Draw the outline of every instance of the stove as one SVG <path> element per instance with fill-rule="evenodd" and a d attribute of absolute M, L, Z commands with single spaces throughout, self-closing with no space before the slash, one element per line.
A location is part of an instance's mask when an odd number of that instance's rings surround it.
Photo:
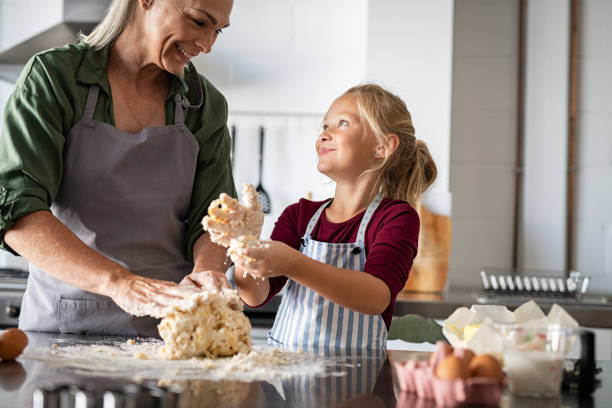
<path fill-rule="evenodd" d="M 22 269 L 0 268 L 0 328 L 17 326 L 20 312 L 22 298 L 27 284 L 28 272 Z"/>

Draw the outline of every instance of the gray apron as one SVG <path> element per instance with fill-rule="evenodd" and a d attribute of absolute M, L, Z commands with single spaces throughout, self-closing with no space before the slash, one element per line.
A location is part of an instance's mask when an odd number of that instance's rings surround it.
<path fill-rule="evenodd" d="M 175 98 L 175 125 L 145 128 L 138 135 L 124 132 L 109 124 L 92 120 L 100 88 L 93 84 L 89 90 L 83 118 L 69 131 L 63 153 L 63 174 L 59 192 L 51 208 L 52 213 L 88 246 L 136 274 L 152 278 L 178 282 L 192 271 L 193 264 L 186 259 L 182 250 L 196 169 L 199 144 L 184 122 L 189 103 L 184 96 L 177 94 Z M 23 298 L 19 327 L 23 330 L 71 333 L 111 334 L 134 336 L 158 336 L 156 326 L 158 321 L 149 317 L 135 317 L 123 311 L 110 298 L 85 291 L 55 279 L 31 263 L 27 287 Z M 201 107 L 202 99 L 201 85 L 196 73 L 196 89 L 199 93 Z"/>

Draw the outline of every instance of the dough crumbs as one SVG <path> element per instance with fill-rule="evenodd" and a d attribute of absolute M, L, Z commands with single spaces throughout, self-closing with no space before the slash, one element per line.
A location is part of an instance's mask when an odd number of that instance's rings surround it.
<path fill-rule="evenodd" d="M 133 345 L 135 344 L 135 340 L 133 339 L 129 339 L 125 342 L 128 344 Z"/>
<path fill-rule="evenodd" d="M 142 352 L 137 352 L 135 355 L 135 357 L 139 359 L 144 360 L 148 358 L 147 355 Z"/>
<path fill-rule="evenodd" d="M 269 347 L 253 346 L 249 353 L 239 353 L 227 358 L 211 358 L 195 357 L 177 360 L 167 360 L 161 351 L 164 346 L 162 340 L 152 339 L 144 339 L 133 345 L 126 344 L 126 340 L 106 342 L 102 345 L 76 345 L 68 346 L 27 348 L 21 358 L 40 361 L 51 366 L 69 370 L 79 376 L 87 376 L 117 378 L 127 378 L 133 381 L 140 382 L 146 379 L 163 380 L 174 382 L 197 380 L 236 381 L 247 383 L 253 381 L 272 381 L 279 379 L 308 375 L 324 376 L 333 375 L 339 368 L 335 359 L 318 356 L 308 352 L 301 354 Z M 141 354 L 147 358 L 137 358 Z"/>
<path fill-rule="evenodd" d="M 161 350 L 164 358 L 174 360 L 195 357 L 205 357 L 212 358 L 233 356 L 238 353 L 249 353 L 251 349 L 251 326 L 249 321 L 242 311 L 242 302 L 237 292 L 233 290 L 225 290 L 221 292 L 209 291 L 201 291 L 191 296 L 188 301 L 176 304 L 166 317 L 158 324 L 158 331 L 165 343 Z"/>

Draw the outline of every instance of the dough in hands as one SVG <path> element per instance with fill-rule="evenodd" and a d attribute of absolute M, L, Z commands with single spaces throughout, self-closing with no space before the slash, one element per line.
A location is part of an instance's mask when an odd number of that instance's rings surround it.
<path fill-rule="evenodd" d="M 243 250 L 250 247 L 267 247 L 268 243 L 259 239 L 259 235 L 263 224 L 264 217 L 255 187 L 250 184 L 244 184 L 242 192 L 243 205 L 233 198 L 224 193 L 220 194 L 219 198 L 210 203 L 207 215 L 203 218 L 202 223 L 205 229 L 209 232 L 211 241 L 228 248 L 227 254 L 235 263 L 239 261 L 248 263 L 251 259 L 242 254 Z M 255 279 L 259 277 L 252 275 Z"/>
<path fill-rule="evenodd" d="M 240 204 L 237 200 L 224 193 L 220 194 L 219 198 L 211 202 L 208 209 L 208 214 L 203 218 L 202 223 L 205 229 L 210 233 L 211 241 L 225 247 L 229 247 L 231 240 L 242 236 L 257 239 L 260 233 L 264 218 L 257 192 L 253 186 L 249 184 L 243 184 L 242 197 L 244 204 Z"/>
<path fill-rule="evenodd" d="M 230 245 L 227 251 L 228 256 L 231 258 L 234 263 L 248 263 L 252 262 L 252 258 L 244 255 L 243 251 L 249 248 L 269 248 L 269 241 L 261 240 L 254 238 L 246 236 L 241 236 L 236 239 L 231 239 Z M 251 274 L 256 280 L 258 277 Z M 245 269 L 244 273 L 245 275 L 248 273 Z"/>
<path fill-rule="evenodd" d="M 159 332 L 165 344 L 162 348 L 163 355 L 168 359 L 184 359 L 194 357 L 206 357 L 211 358 L 231 356 L 238 353 L 248 353 L 251 349 L 251 326 L 249 321 L 242 311 L 242 302 L 237 292 L 233 290 L 225 290 L 221 292 L 211 291 L 205 291 L 192 295 L 188 302 L 176 304 L 166 317 L 162 319 L 158 327 Z"/>

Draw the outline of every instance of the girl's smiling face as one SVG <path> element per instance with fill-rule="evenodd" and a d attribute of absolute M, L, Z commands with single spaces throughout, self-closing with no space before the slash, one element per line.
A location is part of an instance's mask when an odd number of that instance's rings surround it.
<path fill-rule="evenodd" d="M 375 168 L 379 164 L 381 159 L 376 153 L 378 143 L 372 133 L 360 118 L 358 108 L 351 94 L 342 96 L 332 104 L 323 121 L 322 131 L 316 142 L 316 150 L 318 157 L 317 170 L 336 181 L 354 181 L 366 171 Z"/>
<path fill-rule="evenodd" d="M 143 6 L 146 11 L 143 18 L 143 30 L 147 38 L 147 53 L 156 65 L 165 70 L 176 75 L 182 74 L 185 64 L 192 58 L 201 53 L 208 53 L 223 29 L 229 26 L 229 18 L 233 5 L 233 0 L 153 0 L 149 6 Z M 147 0 L 140 0 L 146 4 Z"/>

